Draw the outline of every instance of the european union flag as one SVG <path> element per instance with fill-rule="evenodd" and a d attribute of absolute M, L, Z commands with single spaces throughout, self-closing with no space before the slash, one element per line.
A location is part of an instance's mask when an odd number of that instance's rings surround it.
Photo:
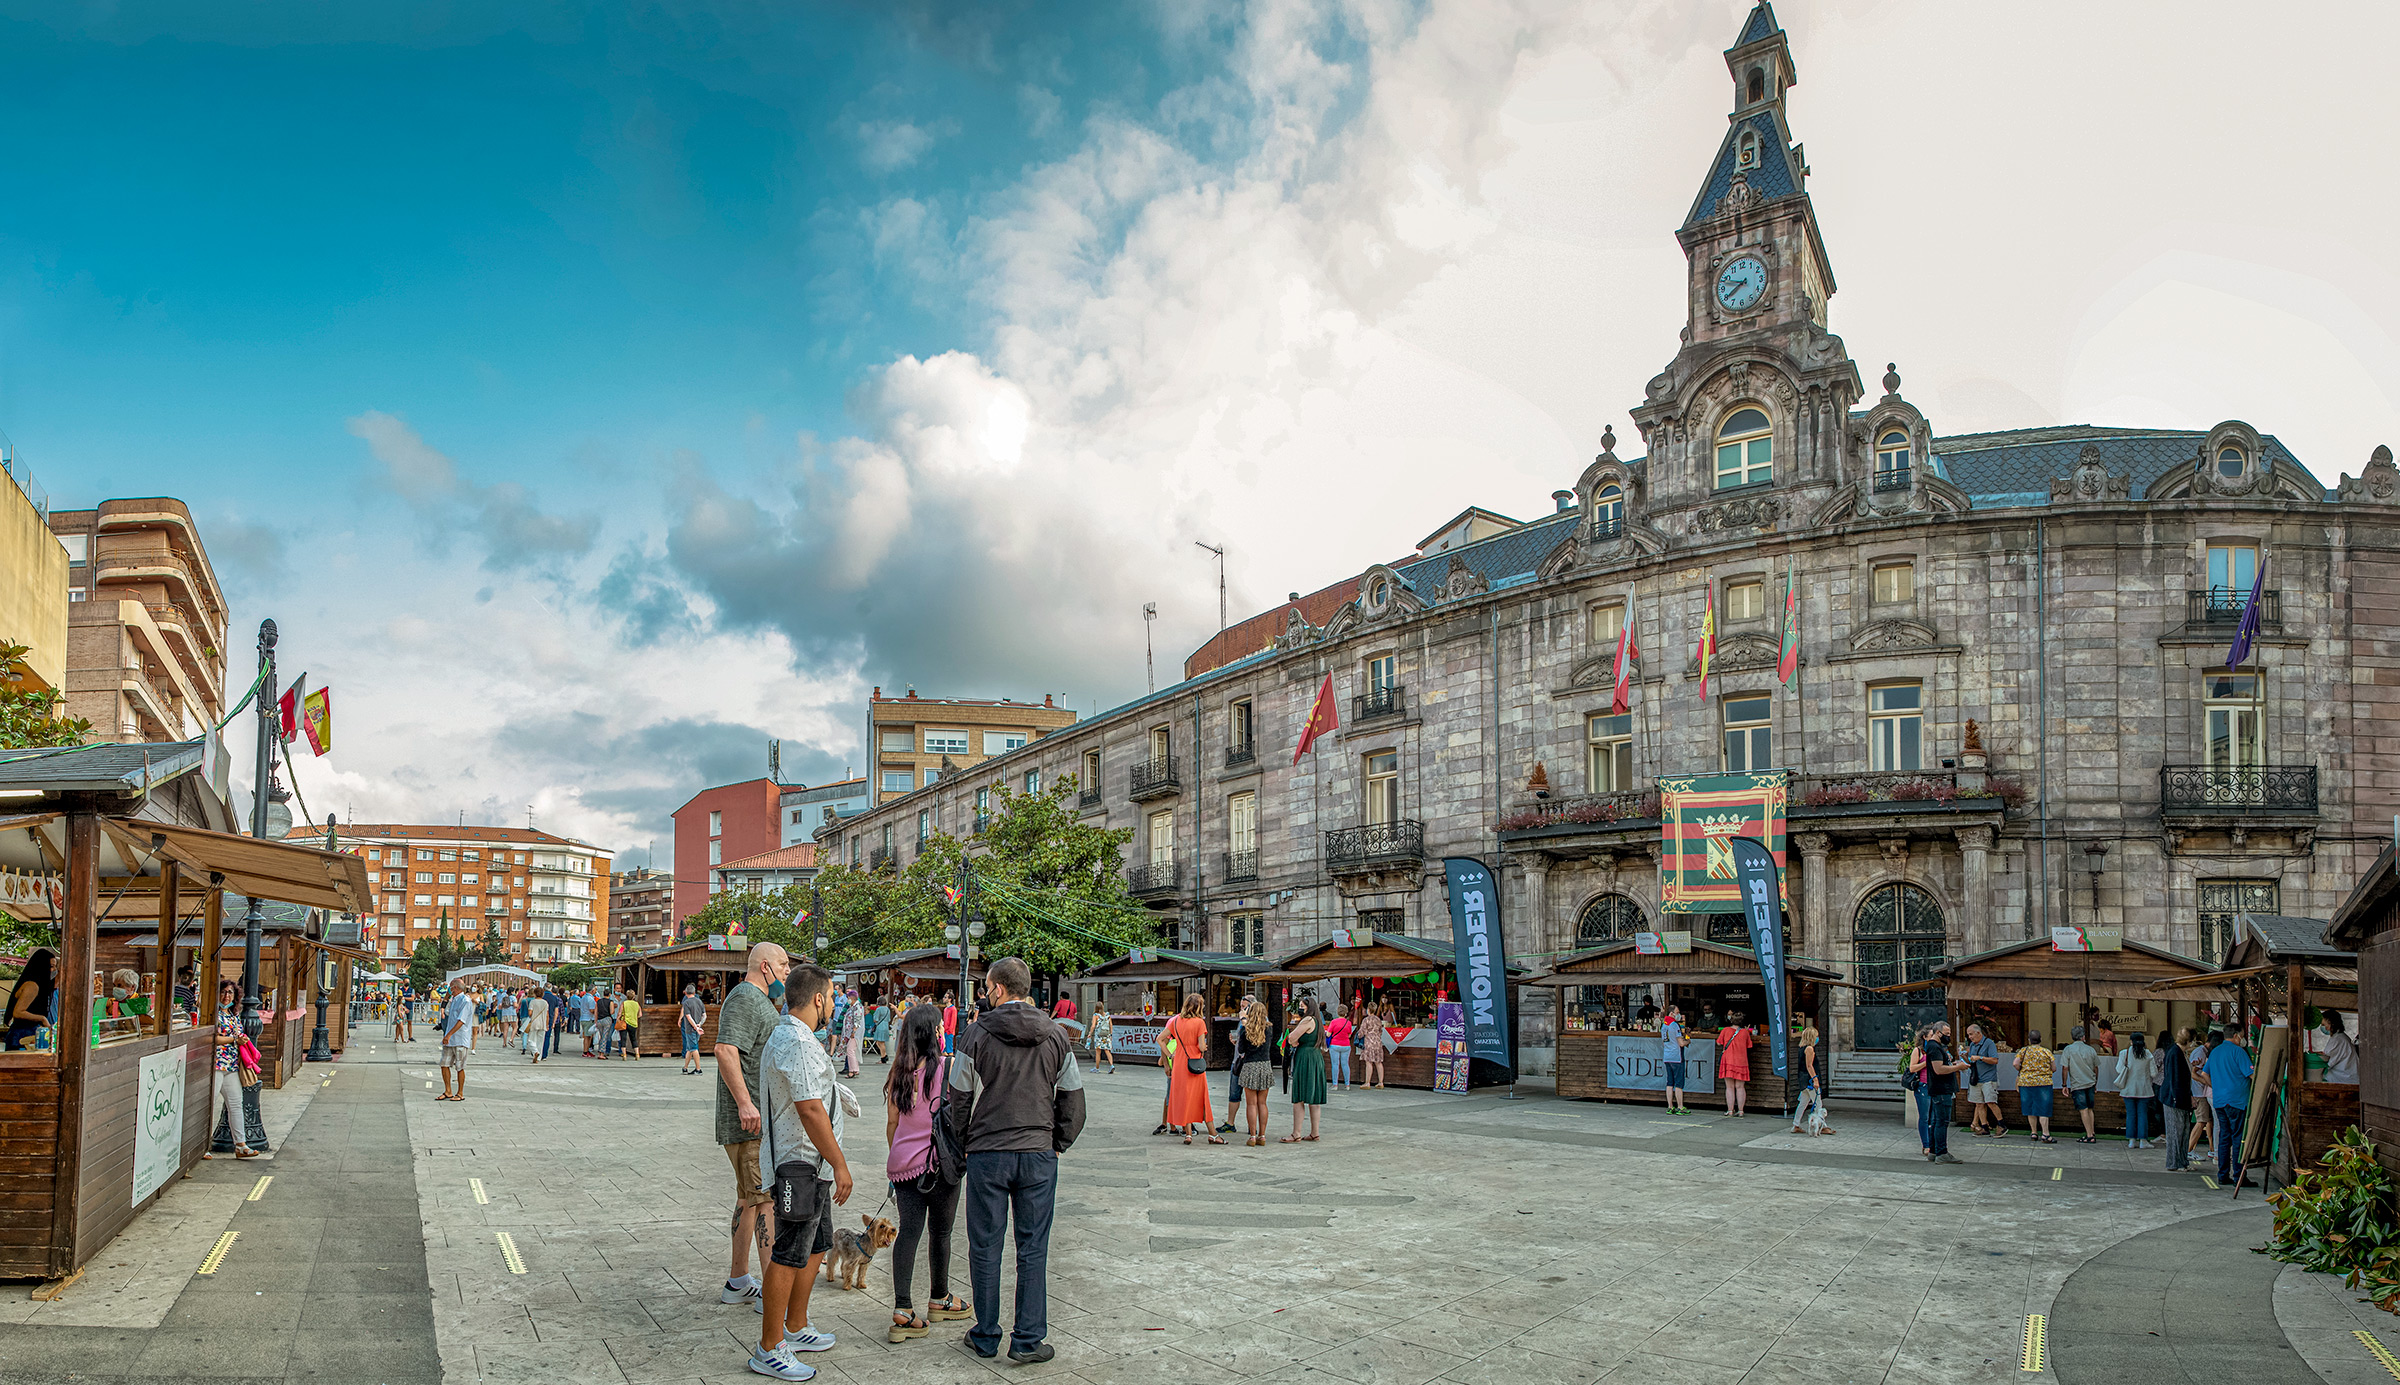
<path fill-rule="evenodd" d="M 2265 564 L 2261 554 L 2252 588 L 2242 610 L 2228 658 L 2228 667 L 2239 669 L 2247 660 L 2259 631 L 2259 626 Z"/>

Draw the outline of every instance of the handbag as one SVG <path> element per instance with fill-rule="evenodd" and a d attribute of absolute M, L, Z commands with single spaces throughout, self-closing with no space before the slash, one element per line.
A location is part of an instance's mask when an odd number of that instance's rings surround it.
<path fill-rule="evenodd" d="M 1205 1050 L 1193 1045 L 1198 1051 L 1187 1054 L 1184 1061 L 1187 1073 L 1204 1075 L 1208 1071 Z"/>
<path fill-rule="evenodd" d="M 261 1056 L 251 1040 L 246 1036 L 242 1036 L 240 1043 L 237 1068 L 239 1084 L 245 1088 L 257 1086 L 262 1078 L 260 1072 L 262 1061 Z"/>

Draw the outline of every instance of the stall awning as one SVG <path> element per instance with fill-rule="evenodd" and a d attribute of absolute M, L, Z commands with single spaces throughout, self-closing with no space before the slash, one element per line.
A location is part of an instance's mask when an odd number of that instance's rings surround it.
<path fill-rule="evenodd" d="M 1263 958 L 1236 953 L 1204 952 L 1167 949 L 1144 950 L 1153 956 L 1148 960 L 1135 961 L 1130 955 L 1110 959 L 1078 974 L 1073 980 L 1115 982 L 1188 979 L 1217 974 L 1264 979 L 1268 962 Z"/>
<path fill-rule="evenodd" d="M 2129 938 L 2118 952 L 2058 952 L 2046 938 L 2021 942 L 1943 964 L 1930 979 L 1878 990 L 1887 995 L 1939 985 L 1951 1000 L 2029 1003 L 2079 1004 L 2094 996 L 2131 997 L 2149 989 L 2154 981 L 2181 978 L 2192 981 L 2183 992 L 2196 1000 L 2228 1001 L 2237 998 L 2229 987 L 2200 980 L 2211 970 L 2206 964 Z"/>
<path fill-rule="evenodd" d="M 1364 945 L 1339 946 L 1333 938 L 1306 946 L 1279 959 L 1268 969 L 1255 974 L 1253 980 L 1306 982 L 1327 979 L 1390 979 L 1453 967 L 1455 952 L 1448 938 L 1424 938 L 1378 931 L 1368 935 Z M 1528 970 L 1513 962 L 1506 968 L 1513 982 Z"/>
<path fill-rule="evenodd" d="M 2303 1003 L 2332 1008 L 2354 1009 L 2358 1000 L 2358 970 L 2354 967 L 2320 965 L 2307 965 L 2303 967 L 2306 990 Z M 2253 978 L 2264 978 L 2270 986 L 2280 988 L 2289 983 L 2285 966 L 2260 964 L 2185 977 L 2170 978 L 2150 983 L 2146 990 L 2182 992 L 2196 988 L 2225 988 Z"/>
<path fill-rule="evenodd" d="M 1617 940 L 1558 959 L 1547 972 L 1530 978 L 1527 984 L 1555 987 L 1620 984 L 1657 984 L 1726 985 L 1759 984 L 1763 981 L 1755 955 L 1751 950 L 1694 938 L 1689 953 L 1642 954 L 1633 940 Z M 1793 979 L 1831 984 L 1839 979 L 1832 971 L 1797 963 L 1787 963 L 1786 971 Z"/>
<path fill-rule="evenodd" d="M 158 850 L 195 874 L 194 884 L 204 884 L 212 874 L 222 875 L 225 888 L 256 897 L 351 913 L 373 911 L 362 858 L 285 841 L 267 840 L 142 819 L 102 818 L 102 825 L 124 850 L 146 855 Z"/>

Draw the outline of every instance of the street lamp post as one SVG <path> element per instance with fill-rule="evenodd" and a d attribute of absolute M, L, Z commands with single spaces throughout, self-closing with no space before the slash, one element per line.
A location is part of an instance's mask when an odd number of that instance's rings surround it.
<path fill-rule="evenodd" d="M 268 619 L 261 622 L 258 639 L 258 658 L 261 670 L 257 695 L 257 729 L 252 826 L 253 837 L 267 838 L 270 785 L 273 777 L 273 753 L 277 743 L 275 651 L 278 637 L 275 621 Z M 259 1011 L 259 966 L 263 927 L 263 908 L 254 888 L 245 889 L 243 996 L 241 1019 L 242 1031 L 254 1040 L 262 1032 Z"/>
<path fill-rule="evenodd" d="M 334 957 L 331 951 L 320 949 L 317 973 L 316 1020 L 305 1062 L 329 1062 L 333 1058 L 326 1015 L 334 980 Z M 331 851 L 336 847 L 336 816 L 329 813 L 326 823 L 326 850 Z"/>

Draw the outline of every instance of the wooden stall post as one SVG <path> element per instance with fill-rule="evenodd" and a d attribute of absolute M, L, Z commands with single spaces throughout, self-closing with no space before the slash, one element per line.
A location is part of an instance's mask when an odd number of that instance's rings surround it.
<path fill-rule="evenodd" d="M 222 946 L 223 896 L 221 873 L 211 872 L 204 908 L 203 933 L 200 964 L 195 966 L 196 982 L 202 990 L 200 1014 L 205 1026 L 213 1030 L 219 1021 L 218 996 L 220 988 L 220 951 Z"/>
<path fill-rule="evenodd" d="M 168 1034 L 172 1027 L 171 1005 L 175 951 L 173 941 L 178 919 L 179 864 L 170 857 L 163 864 L 161 873 L 157 953 L 157 970 L 153 984 L 152 1015 L 155 1033 Z"/>
<path fill-rule="evenodd" d="M 62 1087 L 52 1208 L 51 1257 L 52 1275 L 64 1275 L 74 1270 L 86 1065 L 89 1057 L 91 1016 L 91 977 L 96 939 L 98 817 L 88 800 L 72 802 L 66 818 L 67 846 L 58 995 L 60 1027 L 56 1043 Z"/>

